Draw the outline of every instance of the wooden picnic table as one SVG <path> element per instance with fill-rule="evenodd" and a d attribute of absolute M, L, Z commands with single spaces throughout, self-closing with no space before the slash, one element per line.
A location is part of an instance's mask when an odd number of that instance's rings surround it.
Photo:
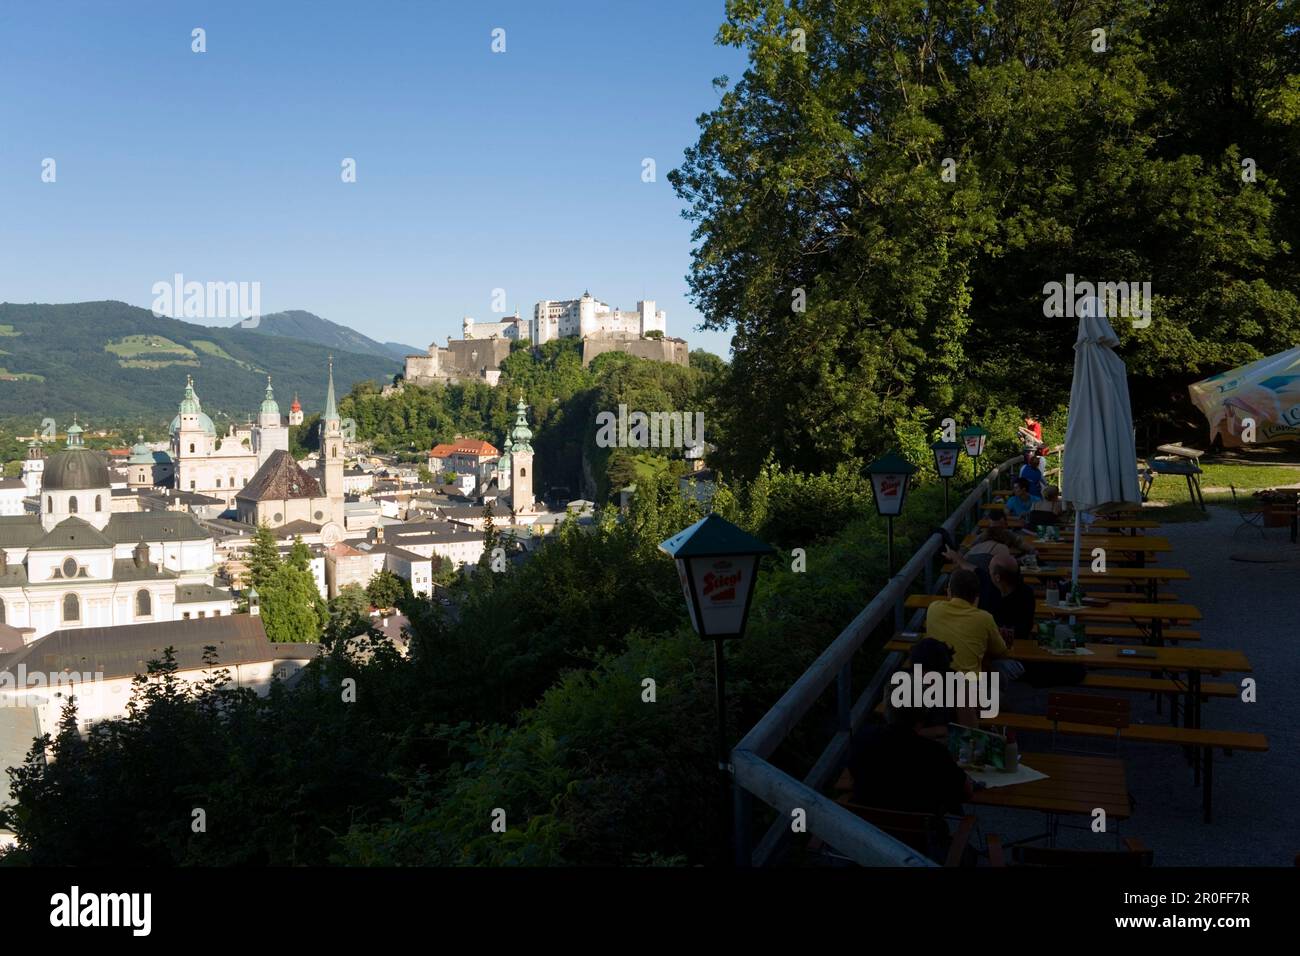
<path fill-rule="evenodd" d="M 1101 516 L 1110 515 L 1124 515 L 1139 513 L 1143 510 L 1142 505 L 1137 503 L 1123 503 L 1108 506 L 1104 512 L 1100 512 Z M 994 490 L 991 495 L 995 500 L 982 504 L 982 509 L 1003 510 L 1005 506 L 1003 500 L 1012 494 L 1007 490 Z"/>
<path fill-rule="evenodd" d="M 1124 762 L 1121 758 L 1049 752 L 1022 753 L 1020 760 L 1022 764 L 1047 775 L 1046 779 L 976 791 L 970 802 L 977 805 L 1040 811 L 1048 815 L 1049 833 L 1055 833 L 1055 816 L 1067 814 L 1091 815 L 1096 807 L 1103 808 L 1108 818 L 1119 820 L 1129 819 L 1132 811 Z"/>
<path fill-rule="evenodd" d="M 1190 580 L 1190 573 L 1184 569 L 1172 567 L 1108 567 L 1107 572 L 1092 572 L 1089 564 L 1081 565 L 1079 579 L 1086 586 L 1099 584 L 1111 581 L 1122 584 L 1142 585 L 1148 600 L 1154 601 L 1160 583 L 1164 582 Z M 1031 583 L 1041 583 L 1070 577 L 1070 567 L 1066 565 L 1046 567 L 1042 566 L 1034 570 L 1021 568 L 1022 579 Z M 955 566 L 949 563 L 942 565 L 942 572 L 951 573 Z"/>
<path fill-rule="evenodd" d="M 1081 560 L 1091 561 L 1091 549 L 1100 547 L 1109 554 L 1128 554 L 1133 556 L 1139 566 L 1145 566 L 1148 556 L 1174 551 L 1165 537 L 1149 535 L 1088 535 L 1081 544 Z M 1043 557 L 1059 560 L 1072 558 L 1073 541 L 1045 542 L 1028 539 L 1023 543 Z M 968 534 L 961 543 L 962 551 L 968 550 L 975 543 L 976 535 Z"/>
<path fill-rule="evenodd" d="M 1049 835 L 1055 832 L 1055 816 L 1070 814 L 1091 815 L 1095 808 L 1102 807 L 1110 819 L 1127 820 L 1132 812 L 1124 762 L 1121 758 L 1064 753 L 1034 752 L 1020 755 L 1020 763 L 1047 775 L 1046 779 L 1000 787 L 977 790 L 969 802 L 974 805 L 1032 810 L 1048 814 Z M 843 793 L 852 791 L 852 774 L 846 768 L 837 780 L 834 790 Z"/>
<path fill-rule="evenodd" d="M 1186 674 L 1185 695 L 1186 708 L 1184 712 L 1188 726 L 1200 728 L 1200 688 L 1202 675 L 1229 672 L 1252 672 L 1251 664 L 1243 652 L 1236 650 L 1176 647 L 1176 646 L 1140 648 L 1141 656 L 1123 653 L 1132 649 L 1117 645 L 1089 643 L 1084 647 L 1092 653 L 1080 655 L 1054 653 L 1032 641 L 1017 641 L 1010 647 L 1007 656 L 1022 663 L 1075 663 L 1091 669 L 1118 669 L 1159 671 L 1172 676 Z M 913 644 L 911 640 L 895 639 L 885 643 L 886 650 L 907 653 Z"/>
<path fill-rule="evenodd" d="M 1117 519 L 1096 519 L 1091 524 L 1085 526 L 1085 533 L 1089 533 L 1094 529 L 1101 529 L 1108 531 L 1129 529 L 1136 530 L 1148 530 L 1160 527 L 1160 522 L 1151 519 L 1129 518 L 1119 518 Z M 1013 529 L 1021 529 L 1027 526 L 1025 520 L 1020 518 L 1006 518 L 1006 525 Z M 1056 525 L 1063 534 L 1073 534 L 1073 520 Z M 978 522 L 979 527 L 984 528 L 990 527 L 992 523 L 986 517 Z"/>
<path fill-rule="evenodd" d="M 1150 626 L 1149 639 L 1159 647 L 1163 642 L 1163 629 L 1166 622 L 1196 621 L 1202 618 L 1200 610 L 1191 604 L 1148 602 L 1113 602 L 1103 606 L 1085 606 L 1071 609 L 1066 607 L 1049 605 L 1040 600 L 1036 605 L 1036 618 L 1049 619 L 1062 616 L 1074 617 L 1085 624 L 1089 621 L 1127 620 L 1142 628 L 1146 625 Z M 906 598 L 905 605 L 908 609 L 926 609 L 934 602 L 947 600 L 947 595 L 915 594 Z"/>

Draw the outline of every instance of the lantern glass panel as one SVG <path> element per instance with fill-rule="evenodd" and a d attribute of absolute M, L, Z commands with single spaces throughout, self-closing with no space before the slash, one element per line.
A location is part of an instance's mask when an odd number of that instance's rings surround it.
<path fill-rule="evenodd" d="M 693 622 L 702 637 L 712 637 L 738 635 L 743 632 L 749 596 L 753 587 L 758 560 L 756 555 L 700 557 L 688 559 L 690 580 L 699 603 L 699 620 L 695 620 L 695 611 L 691 610 Z"/>
<path fill-rule="evenodd" d="M 960 449 L 953 448 L 951 449 L 938 449 L 934 450 L 936 468 L 940 477 L 949 478 L 954 477 L 957 466 Z"/>
<path fill-rule="evenodd" d="M 871 478 L 876 506 L 881 516 L 896 516 L 901 513 L 907 490 L 907 475 L 900 473 L 884 473 L 882 474 L 871 474 Z"/>

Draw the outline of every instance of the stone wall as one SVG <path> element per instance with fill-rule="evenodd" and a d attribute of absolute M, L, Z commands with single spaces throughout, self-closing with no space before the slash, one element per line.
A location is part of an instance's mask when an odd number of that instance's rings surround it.
<path fill-rule="evenodd" d="M 689 347 L 685 340 L 666 337 L 662 339 L 645 339 L 638 337 L 614 335 L 587 336 L 583 341 L 582 358 L 583 365 L 587 366 L 598 355 L 613 351 L 623 352 L 640 358 L 685 366 L 689 365 Z"/>

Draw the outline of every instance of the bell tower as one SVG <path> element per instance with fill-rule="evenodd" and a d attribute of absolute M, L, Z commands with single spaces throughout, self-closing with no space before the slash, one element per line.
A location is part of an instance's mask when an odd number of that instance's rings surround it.
<path fill-rule="evenodd" d="M 534 510 L 533 485 L 533 461 L 534 453 L 531 444 L 532 433 L 527 424 L 527 407 L 520 392 L 515 426 L 511 433 L 510 462 L 511 473 L 510 490 L 512 511 L 516 514 L 531 514 Z"/>
<path fill-rule="evenodd" d="M 321 473 L 324 479 L 324 490 L 330 502 L 331 519 L 337 523 L 341 529 L 344 525 L 344 441 L 340 419 L 336 404 L 331 355 L 330 360 L 326 403 L 323 415 L 321 448 L 322 460 Z"/>

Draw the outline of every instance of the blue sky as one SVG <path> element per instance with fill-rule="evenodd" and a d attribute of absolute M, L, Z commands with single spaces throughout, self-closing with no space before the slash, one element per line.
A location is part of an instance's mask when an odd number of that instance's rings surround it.
<path fill-rule="evenodd" d="M 0 17 L 0 302 L 63 302 L 116 299 L 149 308 L 153 284 L 182 272 L 188 281 L 260 281 L 262 312 L 303 308 L 378 338 L 421 346 L 459 332 L 464 314 L 490 322 L 493 289 L 505 289 L 507 312 L 529 316 L 535 300 L 592 294 L 624 309 L 648 297 L 668 312 L 668 333 L 725 356 L 731 335 L 694 331 L 701 318 L 688 301 L 690 226 L 666 177 L 696 136 L 695 118 L 718 102 L 712 77 L 743 72 L 743 56 L 712 42 L 723 16 L 723 0 L 502 0 L 257 0 L 4 3 Z M 206 29 L 207 53 L 191 52 L 193 28 Z M 341 182 L 341 162 L 356 159 L 357 183 Z M 41 182 L 42 160 L 57 161 L 57 182 Z M 657 182 L 642 183 L 642 159 L 656 160 Z M 505 29 L 506 52 L 491 52 L 493 29 Z"/>

